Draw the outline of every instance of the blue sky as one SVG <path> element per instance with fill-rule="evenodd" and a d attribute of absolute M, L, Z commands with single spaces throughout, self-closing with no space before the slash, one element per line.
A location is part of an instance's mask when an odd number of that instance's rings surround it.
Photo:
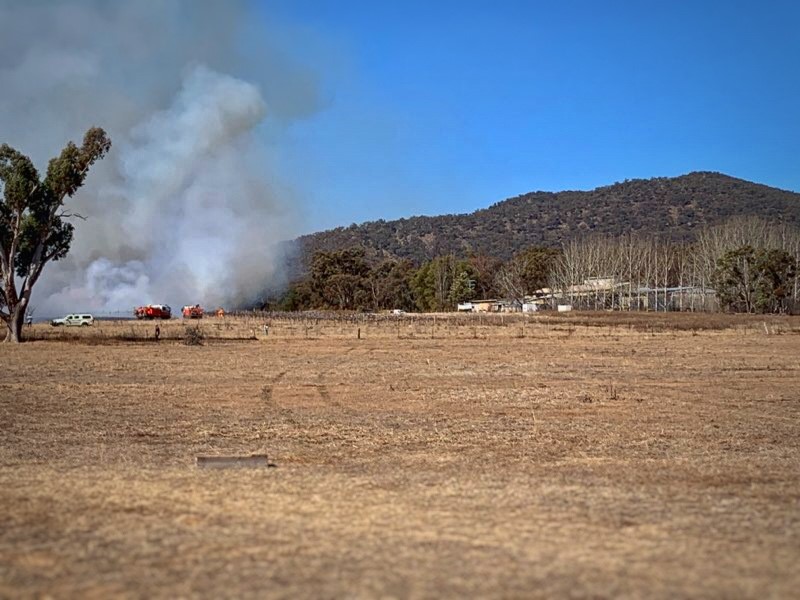
<path fill-rule="evenodd" d="M 321 95 L 318 109 L 281 126 L 280 136 L 265 127 L 282 180 L 306 206 L 306 231 L 370 220 L 414 215 L 468 212 L 517 194 L 538 190 L 589 189 L 629 178 L 679 175 L 693 170 L 711 170 L 800 192 L 800 2 L 673 1 L 603 2 L 429 1 L 367 2 L 290 0 L 254 2 L 254 19 L 246 36 L 270 36 L 270 44 L 310 73 Z"/>

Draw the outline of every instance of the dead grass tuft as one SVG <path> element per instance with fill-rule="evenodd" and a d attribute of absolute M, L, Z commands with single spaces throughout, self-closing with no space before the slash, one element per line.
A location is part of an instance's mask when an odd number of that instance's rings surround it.
<path fill-rule="evenodd" d="M 189 325 L 185 327 L 183 343 L 188 346 L 201 346 L 204 344 L 205 336 L 199 325 Z"/>

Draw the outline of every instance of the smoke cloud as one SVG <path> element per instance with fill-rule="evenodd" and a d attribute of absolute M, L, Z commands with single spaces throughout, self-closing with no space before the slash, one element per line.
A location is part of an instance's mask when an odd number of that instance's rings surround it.
<path fill-rule="evenodd" d="M 160 2 L 110 3 L 98 2 L 19 3 L 0 7 L 0 125 L 0 138 L 31 156 L 42 171 L 69 138 L 78 141 L 88 127 L 96 124 L 107 129 L 114 145 L 108 157 L 92 169 L 86 184 L 69 206 L 88 219 L 76 222 L 75 242 L 67 259 L 48 265 L 32 299 L 39 317 L 71 311 L 128 312 L 136 304 L 155 303 L 241 306 L 257 300 L 260 294 L 282 284 L 280 243 L 296 232 L 296 203 L 272 169 L 275 137 L 282 125 L 315 112 L 320 106 L 313 75 L 261 40 L 249 39 L 247 52 L 241 40 L 251 16 L 245 2 Z"/>

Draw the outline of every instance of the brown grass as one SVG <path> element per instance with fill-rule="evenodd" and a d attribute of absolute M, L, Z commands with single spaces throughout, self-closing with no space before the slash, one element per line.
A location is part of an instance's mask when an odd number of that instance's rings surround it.
<path fill-rule="evenodd" d="M 183 346 L 184 324 L 161 323 L 162 341 L 152 341 L 153 323 L 101 323 L 86 331 L 33 327 L 35 341 L 18 347 L 0 346 L 0 597 L 204 596 L 209 597 L 677 597 L 794 597 L 800 583 L 800 347 L 800 320 L 718 317 L 711 329 L 669 316 L 608 314 L 495 321 L 449 319 L 384 320 L 283 319 L 263 316 L 202 321 L 205 346 Z M 267 454 L 277 469 L 198 470 L 196 455 Z"/>
<path fill-rule="evenodd" d="M 398 316 L 382 314 L 344 314 L 335 312 L 305 313 L 244 313 L 240 315 L 187 321 L 176 319 L 167 321 L 99 320 L 91 327 L 52 327 L 47 324 L 38 324 L 24 329 L 26 339 L 34 341 L 57 341 L 91 344 L 111 344 L 121 342 L 155 343 L 155 327 L 160 327 L 160 341 L 185 340 L 187 333 L 196 328 L 204 339 L 215 341 L 280 339 L 359 339 L 359 335 L 365 339 L 434 339 L 438 337 L 449 339 L 519 338 L 571 334 L 578 328 L 598 328 L 601 335 L 612 333 L 616 335 L 632 332 L 656 333 L 673 332 L 732 331 L 741 333 L 800 334 L 800 318 L 782 315 L 757 315 L 696 313 L 588 312 L 557 313 L 549 312 L 534 314 L 417 314 Z"/>

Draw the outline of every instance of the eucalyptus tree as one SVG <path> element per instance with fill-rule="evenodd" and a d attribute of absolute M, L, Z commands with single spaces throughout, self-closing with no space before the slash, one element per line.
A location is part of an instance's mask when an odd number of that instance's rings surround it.
<path fill-rule="evenodd" d="M 75 216 L 65 204 L 83 184 L 91 166 L 106 155 L 112 144 L 103 129 L 94 127 L 87 131 L 80 147 L 70 141 L 58 156 L 50 160 L 45 177 L 41 178 L 38 171 L 28 157 L 6 144 L 0 145 L 0 273 L 2 280 L 0 287 L 0 318 L 6 327 L 5 341 L 18 342 L 22 340 L 22 327 L 33 289 L 48 262 L 59 260 L 67 255 L 73 238 L 74 228 L 68 218 Z"/>

